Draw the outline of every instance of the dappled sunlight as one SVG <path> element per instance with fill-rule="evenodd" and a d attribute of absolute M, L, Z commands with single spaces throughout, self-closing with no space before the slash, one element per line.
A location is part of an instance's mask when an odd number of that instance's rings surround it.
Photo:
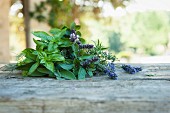
<path fill-rule="evenodd" d="M 109 1 L 101 0 L 93 0 L 89 1 L 85 0 L 81 0 L 65 1 L 61 0 L 56 2 L 55 12 L 51 11 L 50 13 L 50 2 L 48 3 L 44 1 L 35 1 L 31 2 L 30 12 L 31 20 L 31 26 L 30 31 L 38 29 L 47 30 L 51 27 L 60 27 L 64 24 L 69 25 L 67 24 L 73 21 L 81 25 L 82 37 L 86 39 L 87 43 L 93 43 L 93 41 L 101 40 L 104 46 L 109 47 L 109 51 L 117 55 L 121 62 L 161 62 L 163 57 L 162 56 L 168 57 L 170 53 L 170 5 L 170 1 L 166 0 L 129 0 L 121 1 L 107 0 Z M 19 0 L 11 5 L 9 14 L 11 21 L 10 26 L 11 24 L 10 45 L 12 58 L 22 50 L 26 47 L 26 42 L 24 31 L 24 23 L 23 4 Z M 159 56 L 160 60 L 157 57 L 156 60 L 147 60 L 147 57 L 152 59 L 152 56 Z M 36 46 L 31 42 L 30 41 L 30 45 Z M 39 12 L 35 10 L 38 8 Z M 38 22 L 44 22 L 42 24 Z M 166 62 L 170 62 L 168 59 Z M 33 38 L 31 34 L 31 39 Z M 38 4 L 35 6 L 33 5 Z"/>
<path fill-rule="evenodd" d="M 10 34 L 9 38 L 10 43 L 9 47 L 10 45 L 10 51 L 11 61 L 15 61 L 16 60 L 16 56 L 25 48 L 26 48 L 25 35 L 24 20 L 24 16 L 22 11 L 23 9 L 23 5 L 21 1 L 19 0 L 15 1 L 12 1 L 12 2 L 9 13 L 10 25 Z"/>

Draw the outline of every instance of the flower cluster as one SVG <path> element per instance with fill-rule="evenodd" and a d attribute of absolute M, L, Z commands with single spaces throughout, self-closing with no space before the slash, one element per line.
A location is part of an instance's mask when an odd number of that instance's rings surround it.
<path fill-rule="evenodd" d="M 142 68 L 140 67 L 133 67 L 130 65 L 126 65 L 124 64 L 120 67 L 123 68 L 127 73 L 132 74 L 134 74 L 140 71 L 142 71 Z"/>
<path fill-rule="evenodd" d="M 70 38 L 69 38 L 71 42 L 80 42 L 81 43 L 79 40 L 79 35 L 77 35 L 75 30 L 71 30 Z"/>
<path fill-rule="evenodd" d="M 92 59 L 88 59 L 82 62 L 81 65 L 84 67 L 86 67 L 92 63 L 98 61 L 98 57 L 93 57 Z"/>
<path fill-rule="evenodd" d="M 94 46 L 95 45 L 87 44 L 80 44 L 79 47 L 81 49 L 92 49 Z"/>
<path fill-rule="evenodd" d="M 88 44 L 82 44 L 80 40 L 79 39 L 79 35 L 77 35 L 75 30 L 71 30 L 70 38 L 69 38 L 71 42 L 74 42 L 78 44 L 79 45 L 79 49 L 91 49 L 95 46 L 94 45 Z"/>
<path fill-rule="evenodd" d="M 114 63 L 107 63 L 109 64 L 105 67 L 104 72 L 112 79 L 117 80 L 117 76 L 118 77 L 116 73 L 115 72 L 115 67 Z"/>

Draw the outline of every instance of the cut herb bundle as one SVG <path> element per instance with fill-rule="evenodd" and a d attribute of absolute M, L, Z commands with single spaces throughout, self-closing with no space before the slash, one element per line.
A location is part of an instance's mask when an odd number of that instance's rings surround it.
<path fill-rule="evenodd" d="M 95 75 L 95 73 L 104 73 L 108 75 L 111 79 L 117 79 L 117 75 L 115 72 L 115 67 L 114 62 L 116 59 L 116 57 L 109 53 L 104 50 L 108 49 L 103 47 L 99 40 L 98 41 L 95 45 L 89 44 L 85 44 L 85 40 L 81 37 L 81 33 L 79 32 L 80 26 L 75 24 L 76 23 L 72 23 L 69 28 L 65 26 L 60 29 L 56 28 L 50 30 L 50 34 L 45 33 L 47 32 L 39 31 L 33 32 L 34 37 L 35 36 L 39 38 L 37 40 L 33 39 L 36 45 L 36 49 L 28 48 L 27 48 L 21 52 L 21 53 L 18 57 L 18 61 L 16 65 L 14 66 L 16 70 L 21 70 L 23 75 L 26 76 L 42 76 L 55 77 L 59 80 L 63 79 L 68 80 L 74 80 L 76 79 L 81 80 L 86 78 L 87 77 L 91 77 Z M 133 74 L 137 72 L 137 71 L 141 71 L 141 68 L 133 68 L 127 65 L 122 65 L 123 69 L 131 74 Z M 112 63 L 107 63 L 110 62 Z"/>

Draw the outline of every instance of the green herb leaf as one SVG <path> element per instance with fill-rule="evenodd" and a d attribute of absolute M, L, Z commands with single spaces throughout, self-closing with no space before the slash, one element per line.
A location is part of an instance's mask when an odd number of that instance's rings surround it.
<path fill-rule="evenodd" d="M 78 44 L 76 44 L 76 43 L 72 45 L 73 53 L 76 58 L 78 57 L 78 53 L 79 49 Z"/>
<path fill-rule="evenodd" d="M 54 63 L 52 62 L 45 62 L 44 66 L 49 70 L 53 72 L 54 72 Z"/>
<path fill-rule="evenodd" d="M 80 36 L 81 38 L 81 32 L 80 31 L 76 31 L 76 34 Z"/>
<path fill-rule="evenodd" d="M 60 72 L 61 76 L 65 78 L 65 79 L 74 80 L 76 79 L 75 75 L 70 71 L 62 69 L 61 71 L 60 69 Z"/>
<path fill-rule="evenodd" d="M 43 47 L 47 46 L 47 43 L 43 42 L 39 40 L 37 40 L 33 38 L 33 40 L 37 45 L 38 46 L 43 46 Z"/>
<path fill-rule="evenodd" d="M 73 64 L 71 64 L 59 63 L 59 66 L 66 70 L 71 70 L 73 68 Z"/>
<path fill-rule="evenodd" d="M 86 75 L 87 74 L 85 69 L 81 67 L 80 68 L 78 74 L 78 80 L 84 80 Z"/>
<path fill-rule="evenodd" d="M 87 72 L 90 77 L 94 76 L 93 75 L 93 72 L 90 70 L 87 71 Z"/>
<path fill-rule="evenodd" d="M 21 54 L 24 54 L 26 58 L 33 59 L 31 60 L 36 60 L 36 55 L 32 54 L 35 50 L 30 48 L 25 48 L 27 49 L 23 50 Z"/>
<path fill-rule="evenodd" d="M 60 40 L 61 41 L 60 46 L 61 47 L 70 47 L 72 45 L 72 41 L 71 43 L 70 39 L 66 38 L 64 38 Z"/>
<path fill-rule="evenodd" d="M 28 75 L 30 75 L 36 70 L 39 65 L 39 62 L 35 62 L 37 63 L 33 64 L 29 70 Z"/>
<path fill-rule="evenodd" d="M 36 31 L 31 33 L 33 34 L 33 35 L 38 37 L 42 39 L 43 40 L 52 40 L 54 38 L 45 32 L 43 31 Z"/>
<path fill-rule="evenodd" d="M 91 56 L 80 56 L 79 59 L 82 60 L 86 59 L 90 59 L 94 57 L 94 55 L 89 55 Z"/>
<path fill-rule="evenodd" d="M 54 28 L 50 30 L 50 33 L 54 35 L 55 35 L 61 32 L 61 30 L 57 28 Z"/>
<path fill-rule="evenodd" d="M 34 63 L 30 63 L 22 65 L 21 66 L 19 62 L 17 65 L 17 68 L 15 69 L 20 70 L 28 71 L 30 68 Z"/>
<path fill-rule="evenodd" d="M 72 22 L 70 26 L 71 29 L 76 29 L 76 23 L 74 22 Z"/>
<path fill-rule="evenodd" d="M 31 74 L 27 76 L 36 77 L 41 77 L 47 74 L 43 73 L 42 73 L 36 70 L 37 71 L 35 71 Z"/>
<path fill-rule="evenodd" d="M 55 40 L 62 38 L 66 33 L 66 29 L 62 29 L 61 31 L 54 35 Z"/>
<path fill-rule="evenodd" d="M 80 25 L 76 25 L 75 28 L 77 30 L 78 30 L 82 27 Z"/>
<path fill-rule="evenodd" d="M 54 50 L 53 46 L 53 42 L 50 42 L 48 45 L 48 51 L 53 51 Z"/>
<path fill-rule="evenodd" d="M 22 63 L 27 64 L 33 62 L 34 62 L 34 60 L 27 58 L 25 58 L 22 62 Z"/>
<path fill-rule="evenodd" d="M 39 59 L 43 59 L 47 57 L 47 56 L 46 52 L 42 51 L 40 52 L 38 52 L 38 57 Z"/>
<path fill-rule="evenodd" d="M 45 74 L 49 74 L 49 75 L 53 74 L 51 71 L 46 68 L 37 68 L 37 72 L 38 71 Z"/>
<path fill-rule="evenodd" d="M 62 55 L 58 54 L 53 54 L 48 56 L 49 59 L 47 60 L 54 61 L 64 61 L 65 59 Z"/>

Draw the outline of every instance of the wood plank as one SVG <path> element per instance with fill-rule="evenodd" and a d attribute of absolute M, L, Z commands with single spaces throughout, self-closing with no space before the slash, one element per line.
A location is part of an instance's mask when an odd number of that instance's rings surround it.
<path fill-rule="evenodd" d="M 52 78 L 38 78 L 22 77 L 19 73 L 14 74 L 10 74 L 0 73 L 0 113 L 10 113 L 8 112 L 17 113 L 87 113 L 91 112 L 98 113 L 114 113 L 112 112 L 121 113 L 127 113 L 125 112 L 134 113 L 170 113 L 170 75 L 169 70 L 170 64 L 140 64 L 143 68 L 142 72 L 132 75 L 127 74 L 123 71 L 118 69 L 117 72 L 119 76 L 118 80 L 111 80 L 106 76 L 101 76 L 97 77 L 89 78 L 80 81 L 76 80 L 71 81 L 65 80 L 60 81 Z M 150 72 L 151 70 L 153 74 L 158 74 L 155 76 L 149 77 L 145 75 Z M 138 64 L 131 64 L 134 65 L 140 65 Z"/>

